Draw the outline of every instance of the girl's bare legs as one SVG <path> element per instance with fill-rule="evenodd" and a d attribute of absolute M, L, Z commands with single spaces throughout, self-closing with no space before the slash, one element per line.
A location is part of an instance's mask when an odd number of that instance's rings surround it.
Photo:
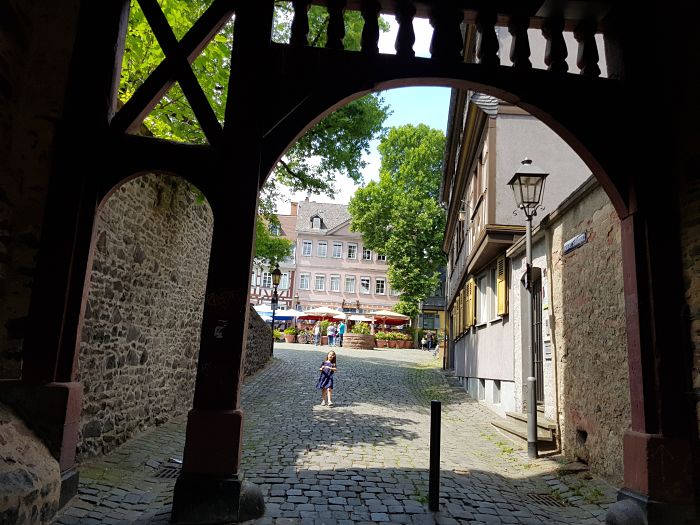
<path fill-rule="evenodd" d="M 323 388 L 322 391 L 322 400 L 321 405 L 324 406 L 326 405 L 326 401 L 327 391 L 329 389 Z M 329 398 L 330 400 L 330 397 Z"/>
<path fill-rule="evenodd" d="M 332 394 L 332 388 L 330 388 L 326 389 L 327 392 L 328 406 L 333 406 L 332 399 L 331 400 Z"/>

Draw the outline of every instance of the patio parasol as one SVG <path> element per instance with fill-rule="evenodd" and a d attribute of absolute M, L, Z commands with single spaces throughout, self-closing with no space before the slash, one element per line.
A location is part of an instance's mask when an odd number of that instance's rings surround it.
<path fill-rule="evenodd" d="M 319 307 L 314 309 L 306 310 L 302 315 L 297 318 L 303 320 L 320 320 L 331 319 L 338 315 L 342 315 L 342 312 L 326 307 Z"/>
<path fill-rule="evenodd" d="M 390 325 L 399 325 L 406 324 L 410 319 L 410 317 L 400 313 L 388 310 L 381 310 L 370 313 L 369 315 L 373 316 L 375 323 L 379 324 Z"/>

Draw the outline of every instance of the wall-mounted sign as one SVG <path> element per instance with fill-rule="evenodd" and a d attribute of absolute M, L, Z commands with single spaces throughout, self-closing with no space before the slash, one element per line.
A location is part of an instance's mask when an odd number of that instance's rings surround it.
<path fill-rule="evenodd" d="M 563 254 L 566 254 L 578 248 L 587 242 L 587 236 L 586 231 L 572 238 L 564 243 Z"/>

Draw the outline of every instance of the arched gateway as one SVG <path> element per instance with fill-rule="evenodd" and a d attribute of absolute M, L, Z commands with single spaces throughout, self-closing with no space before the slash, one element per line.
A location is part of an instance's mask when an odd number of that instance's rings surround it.
<path fill-rule="evenodd" d="M 187 178 L 205 193 L 215 218 L 194 403 L 189 415 L 183 471 L 176 486 L 173 521 L 221 522 L 245 517 L 255 493 L 243 491 L 239 471 L 243 416 L 239 408 L 242 350 L 244 344 L 252 251 L 235 249 L 253 245 L 258 192 L 268 174 L 289 145 L 322 116 L 350 100 L 370 91 L 410 85 L 439 85 L 471 88 L 517 104 L 549 125 L 575 149 L 604 187 L 622 221 L 632 426 L 625 439 L 625 496 L 636 503 L 625 509 L 654 523 L 680 523 L 694 516 L 697 491 L 697 427 L 691 389 L 689 327 L 684 307 L 679 225 L 675 204 L 679 191 L 674 178 L 658 189 L 649 176 L 662 163 L 633 156 L 639 145 L 648 145 L 648 129 L 639 125 L 640 101 L 646 100 L 648 86 L 638 45 L 647 50 L 644 26 L 615 2 L 586 2 L 406 0 L 293 0 L 294 16 L 289 44 L 271 44 L 274 1 L 216 0 L 179 43 L 155 0 L 138 0 L 167 58 L 118 112 L 115 101 L 129 2 L 125 0 L 82 2 L 65 115 L 57 142 L 58 147 L 24 349 L 23 385 L 35 385 L 51 400 L 50 408 L 34 409 L 63 471 L 65 492 L 70 493 L 80 405 L 80 386 L 74 383 L 76 345 L 95 206 L 117 183 L 137 173 L 166 171 Z M 197 147 L 130 135 L 175 81 L 179 82 L 210 144 Z M 219 124 L 189 65 L 212 37 L 235 14 L 235 37 L 225 125 Z M 326 49 L 307 46 L 309 4 L 324 4 L 330 13 Z M 429 17 L 433 26 L 432 59 L 413 57 L 413 16 Z M 342 49 L 344 10 L 360 10 L 365 21 L 359 53 Z M 399 25 L 395 56 L 378 54 L 378 13 L 395 14 Z M 530 68 L 527 28 L 540 28 L 547 41 L 547 72 Z M 575 31 L 580 74 L 567 72 L 563 30 Z M 603 32 L 610 78 L 600 78 L 594 34 Z M 514 38 L 512 50 L 499 50 L 493 29 L 505 25 Z M 466 41 L 476 34 L 478 64 L 464 57 Z M 662 194 L 672 203 L 666 213 L 658 214 L 653 202 Z M 509 52 L 513 67 L 500 66 L 499 54 Z M 85 151 L 100 155 L 99 169 L 86 159 Z"/>

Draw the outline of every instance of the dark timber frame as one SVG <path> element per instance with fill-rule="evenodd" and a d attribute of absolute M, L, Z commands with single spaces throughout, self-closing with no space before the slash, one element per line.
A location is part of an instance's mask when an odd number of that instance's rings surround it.
<path fill-rule="evenodd" d="M 295 0 L 291 44 L 271 44 L 273 1 L 216 0 L 179 44 L 155 0 L 139 0 L 167 58 L 117 113 L 116 93 L 129 5 L 128 0 L 83 1 L 64 116 L 61 124 L 26 338 L 22 381 L 16 387 L 45 402 L 32 405 L 15 396 L 26 417 L 34 421 L 59 461 L 69 491 L 76 481 L 73 469 L 82 391 L 75 379 L 80 327 L 87 285 L 94 216 L 99 203 L 122 182 L 143 172 L 169 172 L 183 177 L 204 191 L 215 217 L 194 403 L 189 414 L 183 472 L 175 488 L 174 522 L 218 522 L 256 516 L 258 500 L 250 501 L 239 477 L 243 415 L 239 403 L 251 260 L 231 250 L 233 235 L 237 246 L 253 246 L 258 190 L 284 151 L 310 126 L 341 105 L 371 91 L 410 85 L 437 85 L 476 89 L 520 106 L 552 127 L 584 160 L 607 192 L 622 222 L 632 425 L 625 438 L 625 495 L 654 524 L 672 514 L 688 520 L 696 511 L 698 467 L 697 429 L 691 379 L 690 329 L 684 309 L 678 209 L 672 205 L 662 214 L 654 207 L 659 198 L 677 203 L 680 179 L 669 176 L 660 187 L 653 178 L 665 168 L 661 156 L 642 160 L 636 148 L 651 148 L 648 125 L 639 121 L 640 103 L 648 103 L 647 59 L 667 52 L 671 44 L 649 42 L 648 21 L 636 11 L 623 11 L 620 2 L 557 2 L 361 0 L 314 2 L 329 8 L 328 46 L 323 49 L 306 46 L 308 0 Z M 189 65 L 234 12 L 236 16 L 231 78 L 225 124 L 220 127 Z M 175 81 L 179 81 L 210 144 L 194 146 L 129 135 Z M 342 50 L 342 10 L 360 10 L 366 20 L 361 53 Z M 378 55 L 376 18 L 379 13 L 394 13 L 400 23 L 396 56 Z M 411 20 L 416 14 L 430 17 L 435 30 L 431 59 L 413 57 Z M 540 28 L 547 39 L 546 71 L 530 68 L 527 26 Z M 506 25 L 514 38 L 510 67 L 500 66 L 493 26 Z M 463 63 L 461 23 L 465 22 L 482 35 L 475 53 L 481 63 Z M 567 73 L 563 29 L 575 30 L 581 74 Z M 603 30 L 611 79 L 600 79 L 592 36 Z M 670 136 L 652 144 L 658 148 L 667 147 Z M 660 65 L 659 79 L 673 67 Z"/>

